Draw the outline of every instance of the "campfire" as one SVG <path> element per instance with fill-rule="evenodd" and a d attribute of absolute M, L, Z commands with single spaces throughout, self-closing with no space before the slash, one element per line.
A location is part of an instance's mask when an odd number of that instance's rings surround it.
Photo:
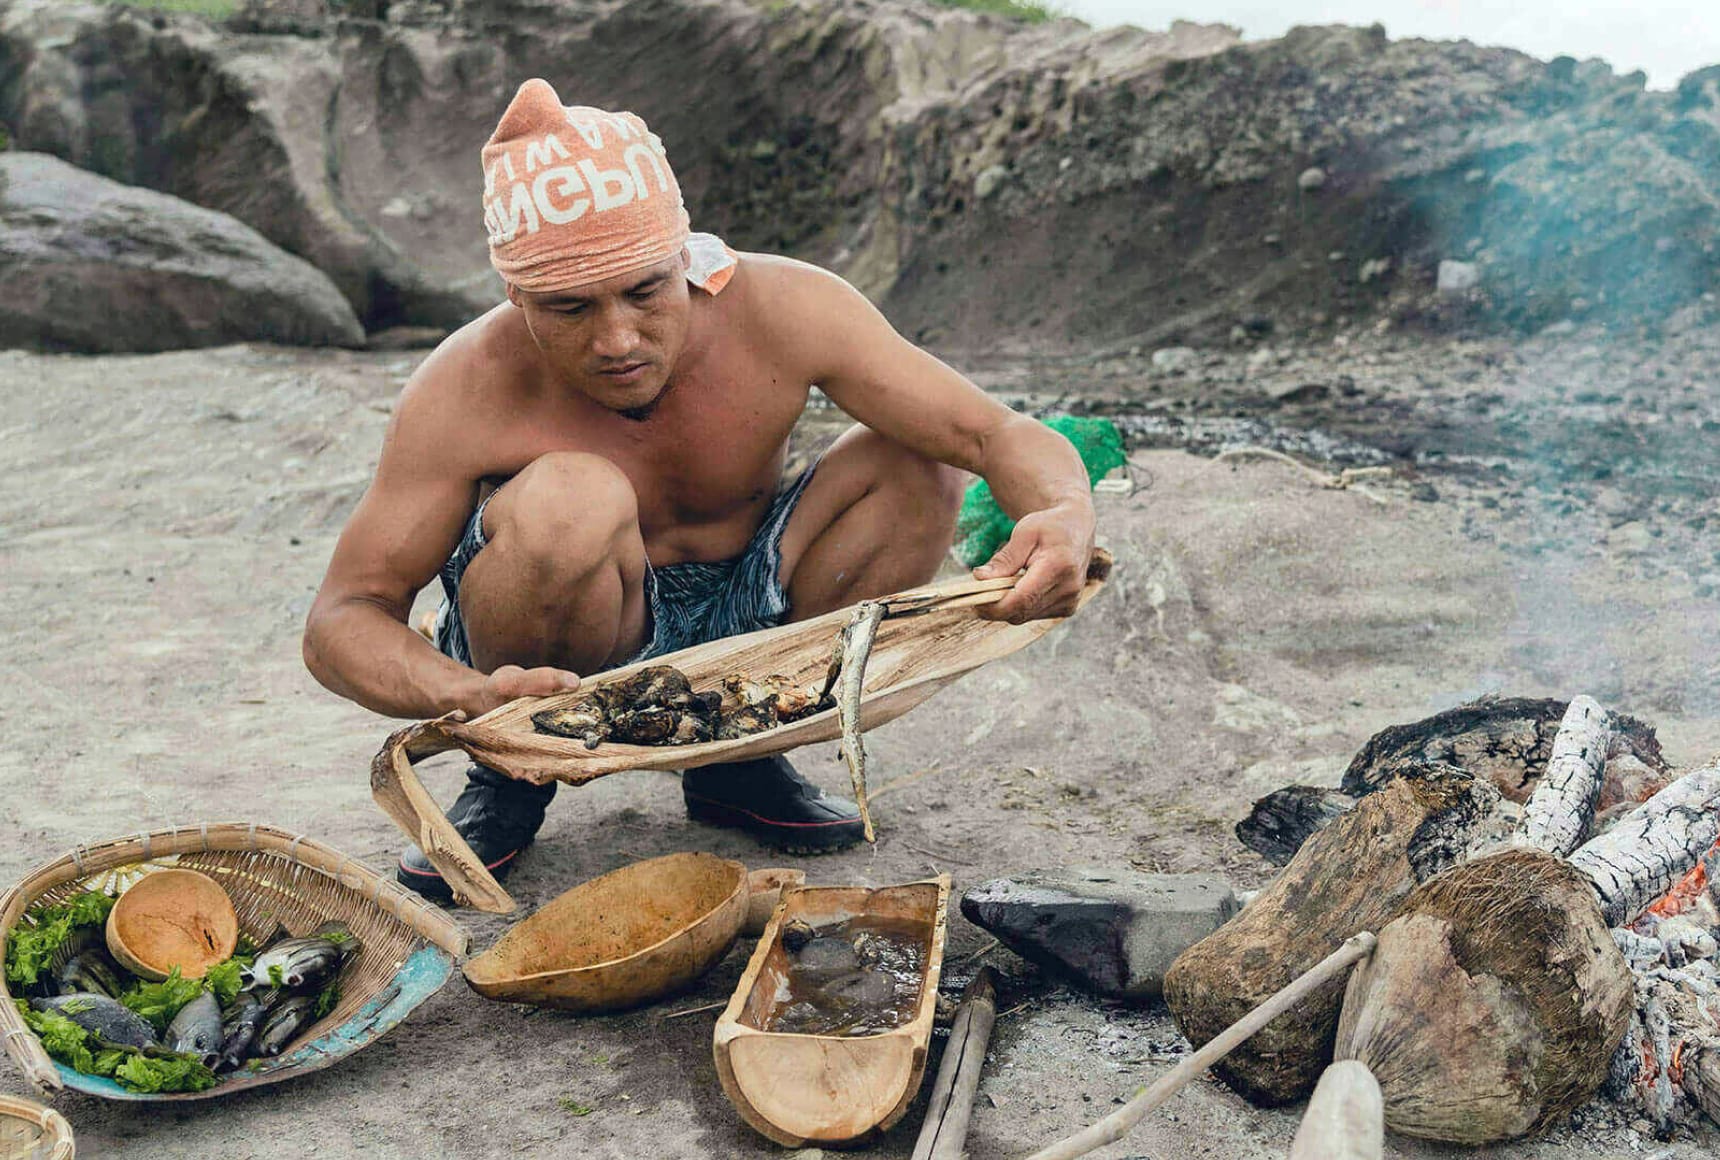
<path fill-rule="evenodd" d="M 1720 917 L 1712 878 L 1720 865 L 1720 761 L 1680 776 L 1666 766 L 1651 728 L 1582 696 L 1569 703 L 1493 699 L 1382 733 L 1365 747 L 1338 790 L 1291 786 L 1262 800 L 1237 831 L 1245 843 L 1288 865 L 1234 920 L 1183 953 L 1164 980 L 1171 1010 L 1191 1042 L 1203 1044 L 1359 929 L 1378 932 L 1378 945 L 1347 981 L 1335 980 L 1240 1047 L 1215 1070 L 1240 1093 L 1268 1106 L 1305 1099 L 1332 1059 L 1361 1061 L 1379 1081 L 1386 1125 L 1403 1134 L 1476 1146 L 1546 1132 L 1597 1091 L 1630 1106 L 1665 1140 L 1687 1118 L 1703 1113 L 1720 1124 Z"/>

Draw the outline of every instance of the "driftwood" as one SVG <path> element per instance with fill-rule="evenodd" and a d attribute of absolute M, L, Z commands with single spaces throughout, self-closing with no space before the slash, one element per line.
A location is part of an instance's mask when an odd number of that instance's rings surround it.
<path fill-rule="evenodd" d="M 1609 926 L 1625 925 L 1661 897 L 1706 855 L 1720 835 L 1720 760 L 1684 776 L 1641 805 L 1607 833 L 1583 846 L 1571 858 L 1571 863 L 1592 879 Z"/>
<path fill-rule="evenodd" d="M 1091 1126 L 1034 1154 L 1028 1160 L 1071 1160 L 1120 1139 L 1143 1118 L 1235 1048 L 1321 990 L 1334 984 L 1341 986 L 1345 973 L 1372 953 L 1376 941 L 1371 933 L 1362 930 L 1348 938 L 1341 946 L 1216 1036 L 1115 1112 Z"/>
<path fill-rule="evenodd" d="M 1517 840 L 1522 843 L 1563 857 L 1583 842 L 1594 818 L 1613 730 L 1609 714 L 1596 702 L 1585 695 L 1572 699 L 1556 736 L 1546 770 L 1538 780 L 1527 806 Z"/>
<path fill-rule="evenodd" d="M 1454 770 L 1433 770 L 1397 781 L 1370 796 L 1308 841 L 1279 877 L 1224 926 L 1178 956 L 1165 978 L 1165 997 L 1182 1033 L 1196 1046 L 1205 1043 L 1316 963 L 1334 943 L 1361 929 L 1376 929 L 1395 915 L 1402 900 L 1417 883 L 1465 856 L 1467 838 L 1492 812 L 1500 799 L 1490 785 Z M 1215 1069 L 1226 1082 L 1254 1103 L 1271 1106 L 1306 1098 L 1330 1058 L 1343 989 L 1334 982 L 1264 1030 Z"/>
<path fill-rule="evenodd" d="M 1518 848 L 1459 865 L 1419 886 L 1405 901 L 1402 914 L 1381 930 L 1379 952 L 1349 983 L 1337 1034 L 1336 1057 L 1359 1060 L 1373 1071 L 1383 1091 L 1386 1123 L 1396 1133 L 1475 1146 L 1547 1130 L 1598 1089 L 1634 1006 L 1634 980 L 1599 913 L 1590 882 L 1567 863 L 1542 851 Z"/>
<path fill-rule="evenodd" d="M 1381 1160 L 1383 1149 L 1383 1106 L 1379 1085 L 1367 1067 L 1353 1059 L 1334 1063 L 1322 1074 L 1292 1145 L 1289 1160 Z"/>
<path fill-rule="evenodd" d="M 982 967 L 968 986 L 953 1023 L 940 1068 L 933 1086 L 929 1106 L 911 1160 L 961 1160 L 972 1110 L 996 1015 L 996 976 L 990 967 Z"/>

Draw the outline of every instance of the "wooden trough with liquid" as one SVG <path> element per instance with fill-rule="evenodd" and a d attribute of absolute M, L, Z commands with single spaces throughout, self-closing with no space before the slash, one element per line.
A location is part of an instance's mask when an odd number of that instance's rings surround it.
<path fill-rule="evenodd" d="M 463 749 L 474 761 L 520 779 L 583 784 L 598 777 L 631 769 L 679 770 L 767 756 L 839 737 L 842 728 L 834 707 L 749 736 L 695 744 L 650 746 L 607 741 L 590 750 L 579 740 L 538 732 L 531 719 L 535 713 L 572 706 L 599 686 L 622 680 L 648 665 L 674 666 L 687 676 L 694 691 L 718 689 L 724 678 L 741 672 L 756 678 L 779 674 L 798 686 L 815 686 L 826 677 L 837 637 L 853 615 L 848 607 L 804 621 L 719 640 L 603 673 L 570 693 L 516 700 L 469 722 L 458 712 L 407 727 L 391 735 L 372 763 L 373 798 L 443 874 L 460 903 L 496 913 L 510 913 L 516 905 L 447 820 L 414 771 L 414 762 L 448 750 Z M 884 609 L 865 669 L 865 684 L 860 700 L 860 728 L 871 729 L 899 717 L 966 673 L 1025 647 L 1063 621 L 1045 618 L 1018 625 L 979 617 L 977 607 L 1002 599 L 1018 577 L 984 580 L 957 580 L 879 598 Z M 1113 562 L 1106 550 L 1095 549 L 1079 600 L 1082 607 L 1102 589 Z"/>
<path fill-rule="evenodd" d="M 944 951 L 949 879 L 946 874 L 933 880 L 875 889 L 860 887 L 816 887 L 787 890 L 714 1032 L 714 1057 L 723 1090 L 744 1120 L 766 1137 L 785 1146 L 850 1143 L 892 1126 L 902 1117 L 919 1089 L 926 1063 Z M 907 1020 L 883 1033 L 858 1035 L 801 1034 L 770 1030 L 786 1000 L 791 957 L 782 940 L 785 929 L 798 922 L 817 928 L 862 916 L 903 925 L 923 940 L 924 955 L 917 994 Z"/>
<path fill-rule="evenodd" d="M 755 934 L 762 930 L 784 887 L 804 883 L 803 871 L 770 868 L 749 873 L 740 863 L 697 852 L 679 853 L 630 864 L 567 891 L 518 924 L 462 968 L 470 987 L 487 998 L 585 1012 L 613 1011 L 641 1005 L 686 987 L 722 959 L 743 930 Z"/>

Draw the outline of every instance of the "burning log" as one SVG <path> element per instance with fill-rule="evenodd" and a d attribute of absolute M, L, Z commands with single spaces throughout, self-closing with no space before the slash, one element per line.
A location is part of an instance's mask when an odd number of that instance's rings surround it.
<path fill-rule="evenodd" d="M 1321 959 L 1332 944 L 1360 929 L 1373 929 L 1395 915 L 1401 902 L 1415 885 L 1465 857 L 1500 801 L 1492 786 L 1454 769 L 1436 768 L 1392 782 L 1311 838 L 1279 877 L 1225 925 L 1180 955 L 1165 976 L 1165 997 L 1182 1033 L 1196 1046 L 1204 1044 Z M 1251 1101 L 1271 1107 L 1305 1098 L 1330 1059 L 1343 987 L 1334 981 L 1270 1024 L 1215 1068 L 1220 1077 Z"/>
<path fill-rule="evenodd" d="M 1613 731 L 1609 715 L 1596 701 L 1581 695 L 1571 701 L 1554 741 L 1545 773 L 1538 779 L 1527 806 L 1517 841 L 1559 855 L 1566 855 L 1582 843 L 1593 821 Z"/>
<path fill-rule="evenodd" d="M 1387 1125 L 1400 1134 L 1476 1146 L 1548 1129 L 1598 1088 L 1613 1050 L 1625 1030 L 1633 1003 L 1633 979 L 1597 910 L 1590 882 L 1567 864 L 1541 851 L 1509 850 L 1459 866 L 1426 882 L 1407 898 L 1402 913 L 1381 931 L 1379 956 L 1351 979 L 1337 1031 L 1337 1057 L 1358 1059 L 1372 1068 L 1382 1087 Z"/>
<path fill-rule="evenodd" d="M 1337 817 L 1355 806 L 1357 799 L 1337 789 L 1313 786 L 1291 785 L 1269 794 L 1255 803 L 1248 817 L 1236 825 L 1235 834 L 1243 844 L 1279 866 L 1287 863 L 1311 834 L 1323 828 Z"/>
<path fill-rule="evenodd" d="M 1608 925 L 1623 925 L 1669 891 L 1675 882 L 1693 869 L 1720 837 L 1720 760 L 1677 780 L 1636 809 L 1609 832 L 1587 844 L 1573 855 L 1570 862 L 1594 881 Z"/>
<path fill-rule="evenodd" d="M 1359 797 L 1390 781 L 1406 763 L 1434 761 L 1455 765 L 1491 782 L 1511 801 L 1526 802 L 1552 754 L 1552 746 L 1569 704 L 1555 700 L 1487 697 L 1412 724 L 1389 727 L 1371 738 L 1351 763 L 1342 780 L 1341 789 Z M 1653 728 L 1633 717 L 1619 714 L 1614 718 L 1619 747 L 1650 769 L 1663 772 L 1668 769 Z M 1603 793 L 1599 808 L 1605 809 L 1613 802 Z"/>
<path fill-rule="evenodd" d="M 1608 927 L 1631 920 L 1703 856 L 1720 830 L 1720 768 L 1719 764 L 1692 773 L 1653 797 L 1610 833 L 1581 847 L 1568 863 L 1535 849 L 1515 849 L 1457 866 L 1423 883 L 1405 900 L 1401 914 L 1380 932 L 1378 953 L 1349 981 L 1337 1038 L 1337 1055 L 1368 1063 L 1381 1083 L 1388 1126 L 1403 1134 L 1463 1144 L 1487 1144 L 1550 1129 L 1599 1087 L 1615 1048 L 1630 1026 L 1635 979 Z M 1647 1042 L 1652 1052 L 1660 1038 L 1651 1014 Z"/>

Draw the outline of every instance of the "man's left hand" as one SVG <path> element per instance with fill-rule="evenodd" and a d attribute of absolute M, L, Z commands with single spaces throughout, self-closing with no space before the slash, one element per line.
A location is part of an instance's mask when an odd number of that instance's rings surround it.
<path fill-rule="evenodd" d="M 1017 523 L 1008 542 L 985 564 L 973 571 L 977 580 L 1013 575 L 1026 570 L 1005 598 L 979 609 L 981 617 L 1019 624 L 1034 619 L 1072 615 L 1085 582 L 1094 542 L 1094 514 L 1090 500 L 1083 499 L 1028 514 Z"/>

